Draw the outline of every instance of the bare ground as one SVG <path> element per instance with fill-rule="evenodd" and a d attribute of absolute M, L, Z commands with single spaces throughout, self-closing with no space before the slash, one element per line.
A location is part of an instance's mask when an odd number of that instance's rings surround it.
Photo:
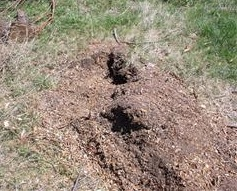
<path fill-rule="evenodd" d="M 194 94 L 189 92 L 182 81 L 175 74 L 162 72 L 154 65 L 150 63 L 139 63 L 135 66 L 128 64 L 126 47 L 121 46 L 115 47 L 102 47 L 96 46 L 89 49 L 90 54 L 78 54 L 78 59 L 70 61 L 64 64 L 65 70 L 59 74 L 61 81 L 56 89 L 43 92 L 38 102 L 39 111 L 45 131 L 69 132 L 73 135 L 69 141 L 76 142 L 76 149 L 72 156 L 78 158 L 84 157 L 97 173 L 103 176 L 110 185 L 109 190 L 237 190 L 236 177 L 237 170 L 236 151 L 233 141 L 236 137 L 236 129 L 227 129 L 219 113 L 209 113 L 199 105 Z M 55 69 L 50 67 L 47 72 Z M 41 134 L 46 137 L 46 132 Z"/>

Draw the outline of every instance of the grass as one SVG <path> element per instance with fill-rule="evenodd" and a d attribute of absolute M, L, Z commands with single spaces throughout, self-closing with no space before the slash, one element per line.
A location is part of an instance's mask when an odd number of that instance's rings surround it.
<path fill-rule="evenodd" d="M 140 58 L 148 62 L 157 63 L 161 69 L 174 72 L 183 77 L 187 84 L 197 87 L 201 81 L 202 88 L 208 80 L 222 83 L 236 82 L 237 78 L 237 4 L 235 0 L 202 1 L 178 0 L 157 1 L 153 0 L 139 1 L 126 0 L 114 1 L 101 0 L 97 1 L 88 0 L 82 1 L 70 0 L 66 1 L 58 0 L 53 23 L 47 27 L 39 38 L 31 42 L 20 44 L 11 43 L 6 46 L 0 43 L 0 85 L 1 89 L 0 94 L 0 190 L 35 190 L 41 188 L 47 190 L 67 190 L 71 188 L 73 182 L 78 174 L 85 178 L 81 181 L 81 190 L 95 190 L 100 188 L 106 190 L 106 185 L 91 168 L 92 173 L 88 175 L 84 173 L 85 168 L 89 168 L 81 158 L 70 160 L 71 152 L 63 142 L 72 139 L 71 145 L 77 144 L 75 135 L 68 131 L 45 130 L 40 121 L 40 116 L 37 112 L 37 98 L 44 91 L 56 87 L 61 73 L 65 71 L 64 63 L 75 59 L 76 55 L 87 46 L 90 41 L 96 39 L 100 41 L 114 41 L 112 34 L 113 27 L 117 29 L 120 39 L 137 42 L 156 42 L 154 43 L 142 43 L 130 48 L 131 62 L 136 63 Z M 46 11 L 48 1 L 44 0 L 37 1 L 27 1 L 21 8 L 25 10 L 31 19 L 36 18 L 38 14 Z M 0 1 L 0 10 L 9 3 L 9 1 Z M 15 13 L 13 9 L 6 13 L 12 18 Z M 59 137 L 64 137 L 63 141 Z"/>
<path fill-rule="evenodd" d="M 92 1 L 88 0 L 82 2 L 73 0 L 65 2 L 59 0 L 55 14 L 55 20 L 44 32 L 40 39 L 40 44 L 37 45 L 45 50 L 44 44 L 49 42 L 59 43 L 63 41 L 67 45 L 74 44 L 73 49 L 83 48 L 91 39 L 99 39 L 112 38 L 111 31 L 116 27 L 122 37 L 137 41 L 159 41 L 159 45 L 155 45 L 157 49 L 168 49 L 163 45 L 167 46 L 170 42 L 173 47 L 178 46 L 176 50 L 169 50 L 178 54 L 183 51 L 184 47 L 190 45 L 189 34 L 195 33 L 197 36 L 197 41 L 193 42 L 192 49 L 192 53 L 189 53 L 183 57 L 185 63 L 195 60 L 195 63 L 190 63 L 185 67 L 179 65 L 170 67 L 173 71 L 179 68 L 176 72 L 180 74 L 184 73 L 198 75 L 205 70 L 207 76 L 219 78 L 231 81 L 236 81 L 237 59 L 236 53 L 237 47 L 237 36 L 236 1 L 232 0 L 230 1 L 222 0 L 205 2 L 201 0 L 197 1 L 187 0 L 170 0 L 157 2 L 152 0 L 148 1 L 141 1 L 135 2 L 122 0 L 117 2 L 111 1 L 99 0 L 96 4 Z M 41 13 L 47 10 L 48 1 L 42 0 L 40 1 L 27 1 L 23 7 L 32 19 Z M 173 62 L 173 56 L 171 55 L 168 62 Z M 199 55 L 202 51 L 202 55 L 195 58 L 195 52 Z M 147 37 L 148 32 L 154 31 L 151 35 Z M 154 35 L 155 31 L 161 36 L 159 37 Z M 140 52 L 147 48 L 143 46 Z M 172 29 L 179 31 L 178 33 L 171 30 Z M 151 50 L 145 50 L 148 52 L 154 52 Z M 196 74 L 193 68 L 196 68 Z"/>
<path fill-rule="evenodd" d="M 61 58 L 58 59 L 45 52 L 41 54 L 35 51 L 34 46 L 38 46 L 33 42 L 22 44 L 16 44 L 0 45 L 1 61 L 1 73 L 0 82 L 1 86 L 0 99 L 0 141 L 1 145 L 0 150 L 0 190 L 35 190 L 39 189 L 52 190 L 67 190 L 71 188 L 76 177 L 80 174 L 83 178 L 80 182 L 80 190 L 87 190 L 104 187 L 99 178 L 95 179 L 97 173 L 90 175 L 93 171 L 86 173 L 84 171 L 90 168 L 84 159 L 79 157 L 72 160 L 69 156 L 73 152 L 69 149 L 77 145 L 76 138 L 73 138 L 74 142 L 68 143 L 73 136 L 72 131 L 64 132 L 60 132 L 60 137 L 57 132 L 47 130 L 42 126 L 39 113 L 37 111 L 37 99 L 41 92 L 48 89 L 53 89 L 57 83 L 57 72 L 51 75 L 45 71 L 49 67 L 48 62 L 55 67 L 57 63 L 61 63 Z M 76 154 L 82 152 L 77 147 Z M 63 145 L 66 141 L 68 145 Z M 81 154 L 82 158 L 85 155 Z"/>
<path fill-rule="evenodd" d="M 53 23 L 48 28 L 45 34 L 41 39 L 42 41 L 45 37 L 48 42 L 49 39 L 61 40 L 65 38 L 65 36 L 72 35 L 73 37 L 82 38 L 85 40 L 101 37 L 102 39 L 108 36 L 113 28 L 117 26 L 122 27 L 129 27 L 137 22 L 138 18 L 138 14 L 137 10 L 129 7 L 128 1 L 122 0 L 117 2 L 113 1 L 106 1 L 104 0 L 96 2 L 88 0 L 84 1 L 77 1 L 73 0 L 65 1 L 60 0 L 56 3 L 58 4 L 57 8 L 55 12 L 55 18 Z M 46 10 L 45 7 L 47 1 L 41 1 L 31 2 L 27 3 L 30 5 L 25 4 L 27 12 L 31 15 L 35 15 L 38 12 L 42 12 L 42 10 Z M 34 8 L 37 7 L 37 9 Z"/>
<path fill-rule="evenodd" d="M 188 20 L 191 30 L 195 30 L 200 38 L 198 42 L 198 49 L 203 49 L 204 55 L 209 63 L 208 70 L 212 76 L 224 79 L 235 81 L 237 80 L 237 58 L 236 54 L 237 50 L 237 5 L 236 1 L 209 1 L 209 2 L 197 4 L 196 6 L 191 8 L 188 12 Z"/>
<path fill-rule="evenodd" d="M 173 25 L 172 28 L 176 28 L 178 27 L 183 31 L 179 34 L 171 34 L 170 37 L 174 38 L 172 44 L 173 47 L 181 45 L 181 47 L 190 46 L 192 50 L 185 53 L 182 57 L 182 63 L 185 63 L 185 67 L 178 64 L 175 68 L 179 67 L 176 72 L 182 75 L 186 78 L 191 75 L 199 76 L 202 75 L 222 79 L 231 82 L 235 82 L 237 79 L 237 58 L 236 54 L 237 50 L 237 2 L 232 0 L 230 1 L 223 0 L 213 1 L 206 1 L 198 0 L 200 1 L 184 0 L 168 0 L 164 2 L 166 11 L 162 17 L 170 15 L 169 21 L 162 21 L 159 27 L 155 28 L 158 30 L 166 25 L 170 26 L 173 22 L 180 23 L 180 26 Z M 196 37 L 193 41 L 189 36 L 195 33 Z M 172 39 L 165 39 L 167 43 Z M 178 51 L 182 52 L 184 50 L 180 49 Z M 176 48 L 175 52 L 177 52 Z"/>

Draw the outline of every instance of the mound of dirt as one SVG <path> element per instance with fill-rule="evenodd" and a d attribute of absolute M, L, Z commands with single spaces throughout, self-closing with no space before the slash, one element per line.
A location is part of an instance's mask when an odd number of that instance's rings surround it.
<path fill-rule="evenodd" d="M 220 190 L 237 189 L 233 182 L 237 180 L 235 176 L 236 168 L 235 156 L 226 141 L 225 127 L 217 114 L 208 114 L 198 105 L 194 95 L 190 93 L 179 78 L 173 74 L 160 72 L 157 67 L 149 63 L 138 68 L 133 65 L 128 64 L 126 53 L 117 48 L 112 51 L 98 52 L 86 58 L 68 63 L 67 68 L 61 75 L 61 82 L 56 90 L 44 92 L 41 99 L 39 107 L 43 118 L 44 126 L 58 128 L 62 127 L 69 128 L 78 133 L 78 142 L 98 169 L 117 185 L 115 190 L 188 190 Z"/>

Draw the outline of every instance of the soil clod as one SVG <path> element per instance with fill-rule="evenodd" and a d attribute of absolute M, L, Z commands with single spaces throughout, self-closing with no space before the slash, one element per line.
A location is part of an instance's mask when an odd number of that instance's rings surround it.
<path fill-rule="evenodd" d="M 125 108 L 120 106 L 116 106 L 109 111 L 110 112 L 103 115 L 110 120 L 108 121 L 111 121 L 112 125 L 112 131 L 115 132 L 119 132 L 122 134 L 131 134 L 131 132 L 140 130 L 141 129 L 146 129 L 149 127 L 145 127 L 142 123 L 141 121 L 135 121 L 139 118 L 139 114 L 140 115 L 138 111 L 134 111 L 130 108 Z"/>
<path fill-rule="evenodd" d="M 113 83 L 117 85 L 122 84 L 124 84 L 130 82 L 138 81 L 139 77 L 138 76 L 138 69 L 134 66 L 128 63 L 127 59 L 125 57 L 122 53 L 115 53 L 113 52 L 109 54 L 108 66 L 109 72 L 109 77 L 113 79 Z"/>

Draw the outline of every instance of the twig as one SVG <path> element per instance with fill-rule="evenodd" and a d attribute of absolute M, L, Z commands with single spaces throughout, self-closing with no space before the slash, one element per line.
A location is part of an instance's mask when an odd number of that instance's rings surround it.
<path fill-rule="evenodd" d="M 78 187 L 80 176 L 78 174 L 76 181 L 75 181 L 73 186 L 71 190 L 72 191 L 76 191 Z"/>
<path fill-rule="evenodd" d="M 237 124 L 227 124 L 226 127 L 237 129 Z"/>
<path fill-rule="evenodd" d="M 56 0 L 51 0 L 51 4 L 50 7 L 52 16 L 51 14 L 51 16 L 54 17 L 55 10 L 56 6 Z"/>
<path fill-rule="evenodd" d="M 47 12 L 44 13 L 36 19 L 33 23 L 37 23 L 42 20 L 46 15 L 47 17 Z"/>
<path fill-rule="evenodd" d="M 56 4 L 56 0 L 51 0 L 50 3 L 50 13 L 48 15 L 49 18 L 38 27 L 37 26 L 37 30 L 35 32 L 38 36 L 39 32 L 40 34 L 41 32 L 46 26 L 50 24 L 54 17 L 55 10 Z M 39 18 L 34 22 L 37 22 L 43 18 L 41 17 Z M 44 14 L 46 14 L 45 12 Z"/>
<path fill-rule="evenodd" d="M 118 38 L 117 31 L 116 33 L 116 28 L 114 28 L 113 31 L 113 37 L 114 37 L 116 42 L 119 44 L 121 44 L 119 39 Z"/>
<path fill-rule="evenodd" d="M 113 37 L 114 37 L 116 42 L 119 44 L 135 45 L 148 44 L 160 43 L 158 42 L 160 41 L 152 41 L 138 42 L 125 41 L 121 41 L 118 36 L 116 29 L 115 27 L 113 30 Z"/>
<path fill-rule="evenodd" d="M 50 19 L 51 17 L 51 21 L 53 19 L 56 5 L 56 0 L 52 0 L 50 1 L 49 10 L 44 13 L 35 20 L 34 23 L 36 23 L 43 19 L 45 16 L 49 16 Z M 48 15 L 48 11 L 50 10 L 50 12 Z"/>
<path fill-rule="evenodd" d="M 21 4 L 22 4 L 27 0 L 17 0 L 19 1 L 15 4 L 14 8 L 16 9 L 16 7 L 20 5 Z"/>

